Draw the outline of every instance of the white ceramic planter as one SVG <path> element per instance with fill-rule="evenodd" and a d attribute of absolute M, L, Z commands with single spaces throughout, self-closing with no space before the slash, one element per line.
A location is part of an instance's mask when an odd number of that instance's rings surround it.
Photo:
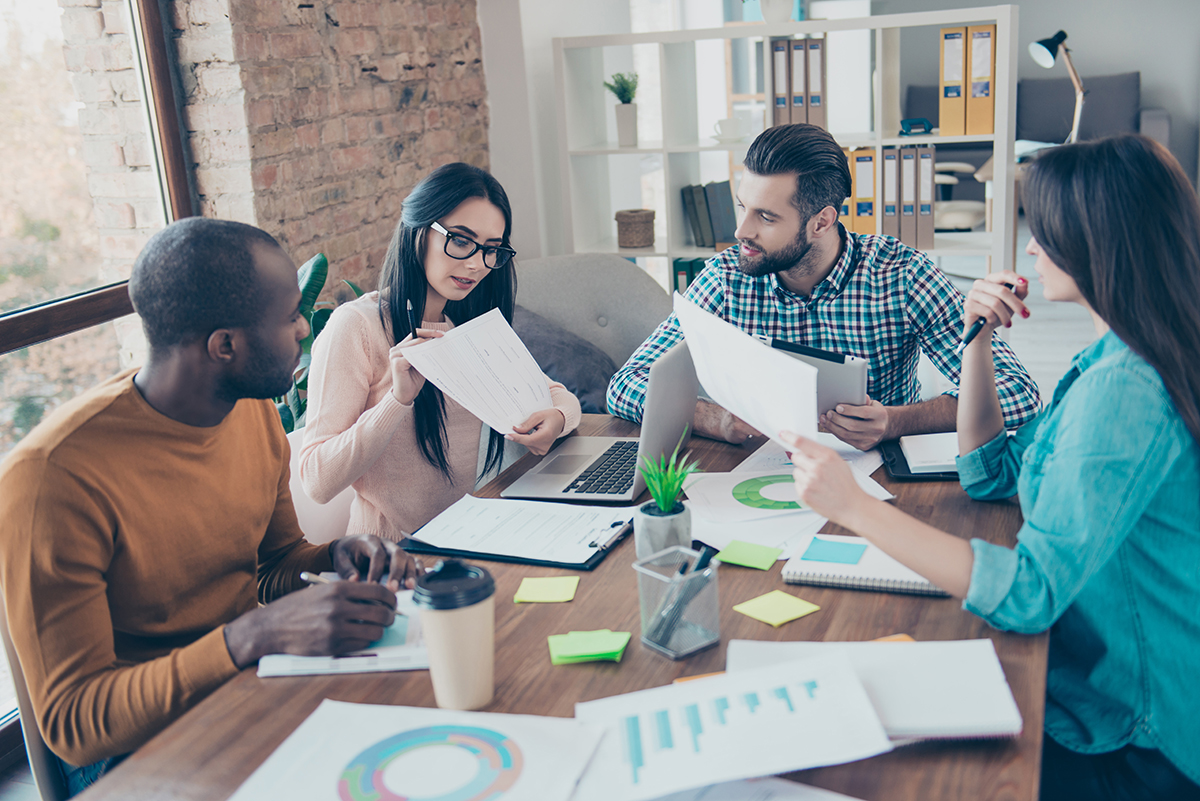
<path fill-rule="evenodd" d="M 770 23 L 779 23 L 791 21 L 794 5 L 794 0 L 760 0 L 760 6 L 762 15 L 765 22 Z"/>
<path fill-rule="evenodd" d="M 636 147 L 638 142 L 637 123 L 637 103 L 623 103 L 615 105 L 616 123 L 619 147 Z"/>
<path fill-rule="evenodd" d="M 634 534 L 637 560 L 643 559 L 653 554 L 676 545 L 690 548 L 690 510 L 679 501 L 676 505 L 676 511 L 669 515 L 651 514 L 647 510 L 659 511 L 657 505 L 653 500 L 637 508 L 634 517 Z"/>

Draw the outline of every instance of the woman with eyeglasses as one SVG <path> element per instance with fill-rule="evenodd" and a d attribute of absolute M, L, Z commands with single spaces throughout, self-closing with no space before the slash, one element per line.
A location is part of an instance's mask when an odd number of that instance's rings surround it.
<path fill-rule="evenodd" d="M 516 291 L 513 250 L 509 245 L 512 221 L 509 202 L 502 186 L 487 172 L 462 162 L 442 166 L 423 179 L 403 202 L 401 218 L 384 259 L 378 290 L 337 308 L 315 342 L 308 386 L 308 407 L 300 471 L 307 493 L 319 503 L 327 502 L 350 485 L 356 490 L 349 530 L 396 540 L 420 527 L 475 487 L 482 422 L 427 381 L 406 360 L 404 350 L 498 307 L 511 323 Z M 561 384 L 548 380 L 553 407 L 537 412 L 510 432 L 490 432 L 484 474 L 500 466 L 505 438 L 516 442 L 544 455 L 559 436 L 576 428 L 580 418 L 580 402 Z"/>
<path fill-rule="evenodd" d="M 1024 520 L 1013 549 L 937 530 L 863 494 L 836 453 L 792 434 L 797 492 L 810 507 L 858 534 L 963 601 L 963 607 L 999 629 L 1027 633 L 1050 632 L 1040 798 L 1046 800 L 1200 799 L 1200 484 L 1200 202 L 1178 162 L 1165 148 L 1141 136 L 1127 135 L 1044 150 L 1023 179 L 1025 208 L 1033 235 L 1028 247 L 1047 300 L 1079 304 L 1090 313 L 1099 338 L 1076 356 L 1043 412 L 1009 437 L 1004 430 L 991 367 L 991 332 L 1029 317 L 1026 280 L 1006 270 L 976 282 L 965 303 L 966 325 L 983 318 L 983 332 L 964 350 L 957 423 L 960 481 L 970 496 L 983 501 L 1019 497 Z"/>

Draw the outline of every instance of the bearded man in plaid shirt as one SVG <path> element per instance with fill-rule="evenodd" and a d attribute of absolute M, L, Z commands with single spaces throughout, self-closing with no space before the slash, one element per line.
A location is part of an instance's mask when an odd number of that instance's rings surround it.
<path fill-rule="evenodd" d="M 921 350 L 957 386 L 961 363 L 956 347 L 963 331 L 963 296 L 927 256 L 892 237 L 849 233 L 838 221 L 838 210 L 852 189 L 846 154 L 825 130 L 805 123 L 768 128 L 750 147 L 736 201 L 742 218 L 736 233 L 738 244 L 713 257 L 685 293 L 687 298 L 748 333 L 869 359 L 867 405 L 842 404 L 820 417 L 822 427 L 849 444 L 864 450 L 902 435 L 956 430 L 957 390 L 921 402 L 916 370 Z M 675 314 L 662 323 L 614 375 L 607 390 L 608 411 L 640 424 L 651 364 L 683 337 Z M 995 378 L 1005 424 L 1010 430 L 1032 419 L 1041 407 L 1037 387 L 1007 344 L 995 333 L 993 343 Z M 704 399 L 697 401 L 694 432 L 738 444 L 758 433 L 726 410 Z"/>

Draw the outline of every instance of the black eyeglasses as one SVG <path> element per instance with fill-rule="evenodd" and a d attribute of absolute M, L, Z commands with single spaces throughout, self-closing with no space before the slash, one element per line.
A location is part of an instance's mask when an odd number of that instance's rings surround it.
<path fill-rule="evenodd" d="M 516 255 L 515 250 L 502 246 L 483 245 L 461 234 L 450 232 L 436 221 L 430 224 L 431 229 L 445 236 L 444 251 L 448 257 L 458 260 L 464 260 L 469 258 L 477 252 L 482 250 L 484 266 L 492 270 L 500 269 L 508 264 Z"/>

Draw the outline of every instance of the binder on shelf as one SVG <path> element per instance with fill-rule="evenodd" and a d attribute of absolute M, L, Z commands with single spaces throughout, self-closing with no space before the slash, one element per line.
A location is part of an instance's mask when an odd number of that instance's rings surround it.
<path fill-rule="evenodd" d="M 852 212 L 856 233 L 872 235 L 876 233 L 875 194 L 875 148 L 863 148 L 853 152 L 855 201 Z"/>
<path fill-rule="evenodd" d="M 917 231 L 916 227 L 917 203 L 917 155 L 915 147 L 901 147 L 900 152 L 900 238 L 903 243 L 912 247 L 916 247 Z"/>
<path fill-rule="evenodd" d="M 790 123 L 808 123 L 807 105 L 806 50 L 806 40 L 791 40 L 791 46 L 790 63 L 791 67 L 790 84 Z"/>
<path fill-rule="evenodd" d="M 691 263 L 689 269 L 689 284 L 697 278 L 706 266 L 707 258 L 701 257 L 691 259 Z"/>
<path fill-rule="evenodd" d="M 737 220 L 732 197 L 732 189 L 729 181 L 708 183 L 704 188 L 715 241 L 715 247 L 719 252 L 737 243 L 736 235 Z"/>
<path fill-rule="evenodd" d="M 936 187 L 934 178 L 935 172 L 935 148 L 927 145 L 916 148 L 918 163 L 916 245 L 917 249 L 925 251 L 934 249 L 934 208 Z"/>
<path fill-rule="evenodd" d="M 967 28 L 942 28 L 940 34 L 939 123 L 940 135 L 945 136 L 963 135 L 966 131 L 966 99 L 964 90 L 966 67 L 966 36 Z"/>
<path fill-rule="evenodd" d="M 682 293 L 685 291 L 690 281 L 689 276 L 692 259 L 675 258 L 673 262 L 674 288 L 677 292 Z"/>
<path fill-rule="evenodd" d="M 899 207 L 899 152 L 894 148 L 888 148 L 883 151 L 882 191 L 883 195 L 881 206 L 882 224 L 882 233 L 896 238 L 900 238 Z"/>
<path fill-rule="evenodd" d="M 690 186 L 693 196 L 693 203 L 698 219 L 701 236 L 699 246 L 707 248 L 714 248 L 715 242 L 708 205 L 705 194 L 704 187 L 699 185 Z"/>
<path fill-rule="evenodd" d="M 967 63 L 969 67 L 969 88 L 966 92 L 965 131 L 966 135 L 981 135 L 994 133 L 994 90 L 996 25 L 971 26 L 967 28 Z"/>
<path fill-rule="evenodd" d="M 827 119 L 825 81 L 825 39 L 808 39 L 807 44 L 807 62 L 806 66 L 807 80 L 807 122 L 826 129 Z"/>
<path fill-rule="evenodd" d="M 681 196 L 685 218 L 691 231 L 693 244 L 698 247 L 703 246 L 701 229 L 693 194 L 693 187 L 689 185 L 681 188 Z"/>
<path fill-rule="evenodd" d="M 772 63 L 773 108 L 772 127 L 790 123 L 789 82 L 789 68 L 790 52 L 789 39 L 781 38 L 771 40 L 773 58 Z"/>
<path fill-rule="evenodd" d="M 854 178 L 853 163 L 851 159 L 851 151 L 847 148 L 841 148 L 847 160 L 847 167 L 849 172 L 851 184 L 849 194 L 843 201 L 840 211 L 840 216 L 843 226 L 849 231 L 853 231 L 853 216 L 851 212 L 851 208 L 854 197 Z"/>

